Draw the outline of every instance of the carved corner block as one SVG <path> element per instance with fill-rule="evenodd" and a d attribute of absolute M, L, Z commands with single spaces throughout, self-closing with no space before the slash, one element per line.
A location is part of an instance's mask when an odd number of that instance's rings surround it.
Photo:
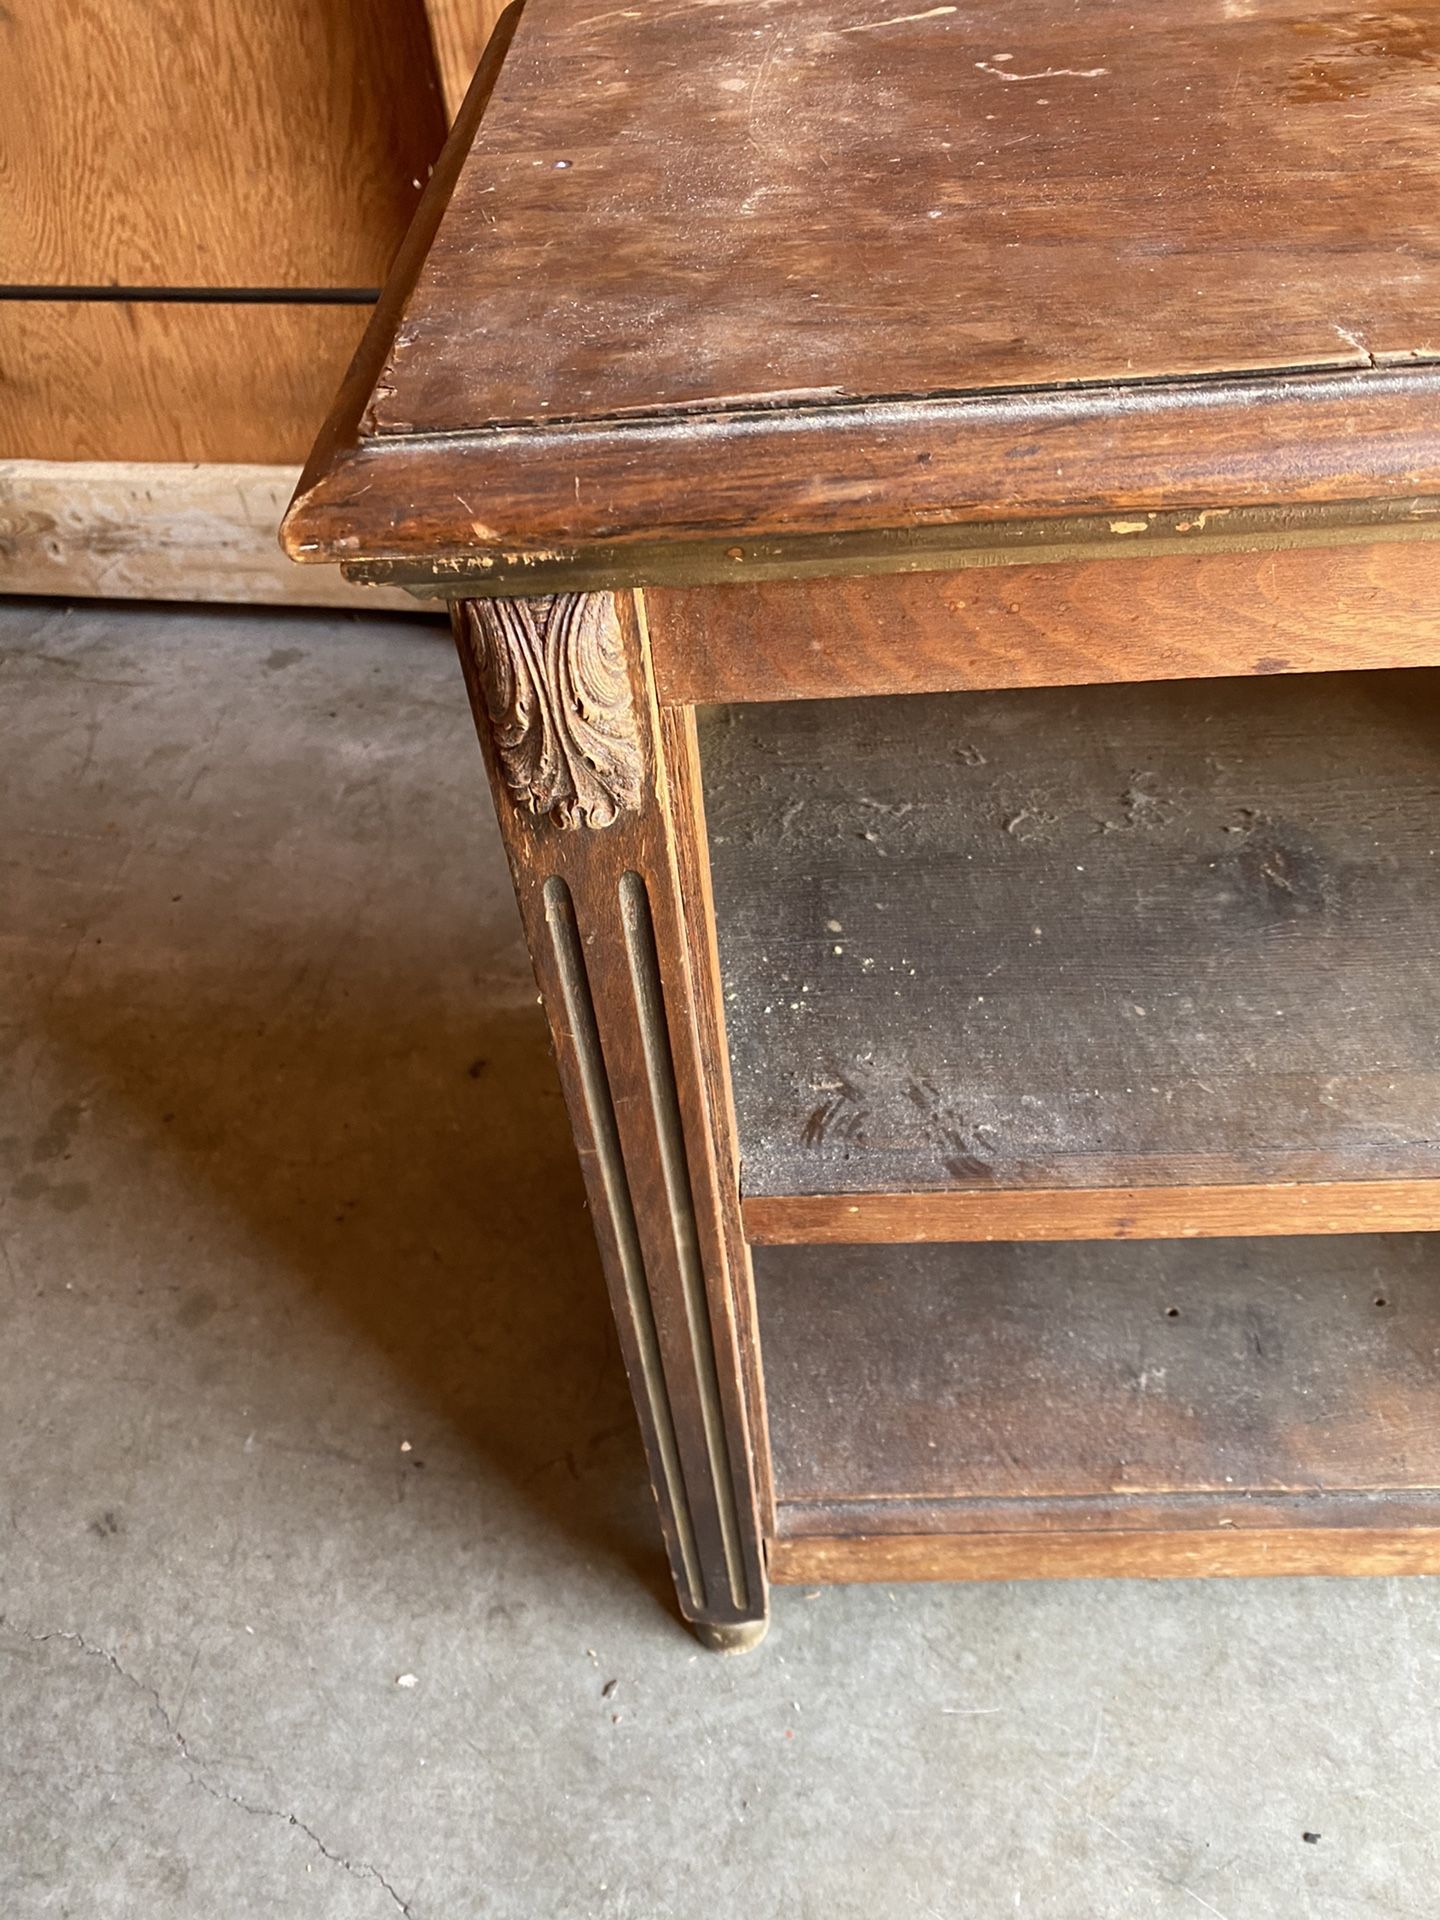
<path fill-rule="evenodd" d="M 640 810 L 644 796 L 645 758 L 623 630 L 613 593 L 590 592 L 521 599 L 479 599 L 466 602 L 462 630 L 483 695 L 500 775 L 516 806 L 565 830 L 610 826 L 621 813 Z"/>

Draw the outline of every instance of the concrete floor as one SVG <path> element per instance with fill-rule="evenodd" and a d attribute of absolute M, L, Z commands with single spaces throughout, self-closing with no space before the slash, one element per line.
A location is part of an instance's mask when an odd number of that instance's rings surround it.
<path fill-rule="evenodd" d="M 0 1916 L 165 1920 L 551 1920 L 746 1920 L 758 1914 L 916 1920 L 1434 1916 L 1440 1903 L 1440 1597 L 1433 1582 L 1130 1583 L 779 1592 L 770 1640 L 744 1661 L 705 1655 L 675 1622 L 564 1121 L 459 682 L 444 630 L 399 619 L 0 605 L 0 1546 Z"/>

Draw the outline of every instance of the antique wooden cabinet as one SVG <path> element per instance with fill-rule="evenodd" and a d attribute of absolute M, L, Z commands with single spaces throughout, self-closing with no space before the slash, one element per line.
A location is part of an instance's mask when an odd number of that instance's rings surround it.
<path fill-rule="evenodd" d="M 752 1645 L 776 1580 L 1440 1570 L 1440 976 L 1440 146 L 1440 21 L 1280 0 L 887 7 L 853 0 L 599 7 L 532 0 L 504 16 L 286 529 L 292 555 L 448 600 L 571 1111 L 683 1611 L 712 1645 Z"/>

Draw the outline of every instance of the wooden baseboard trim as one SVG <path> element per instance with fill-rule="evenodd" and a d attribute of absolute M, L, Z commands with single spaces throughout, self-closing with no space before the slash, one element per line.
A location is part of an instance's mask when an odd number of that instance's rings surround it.
<path fill-rule="evenodd" d="M 0 594 L 232 602 L 418 612 L 419 604 L 400 589 L 363 587 L 344 580 L 338 567 L 299 567 L 278 546 L 278 525 L 299 477 L 299 468 L 287 465 L 19 460 L 0 462 Z"/>

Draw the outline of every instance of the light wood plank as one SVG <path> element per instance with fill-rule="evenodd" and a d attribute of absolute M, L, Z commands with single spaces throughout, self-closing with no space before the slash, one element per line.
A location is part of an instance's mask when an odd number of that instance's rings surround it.
<path fill-rule="evenodd" d="M 1192 1186 L 772 1196 L 754 1196 L 743 1201 L 742 1218 L 752 1245 L 862 1244 L 1212 1237 L 1440 1230 L 1440 1179 L 1316 1183 Z"/>
<path fill-rule="evenodd" d="M 507 0 L 424 0 L 438 75 L 447 116 L 452 120 L 458 112 L 487 41 Z"/>
<path fill-rule="evenodd" d="M 362 306 L 69 302 L 0 301 L 0 456 L 8 459 L 298 463 L 302 461 L 365 327 L 371 309 Z"/>
<path fill-rule="evenodd" d="M 772 1540 L 768 1548 L 768 1575 L 775 1584 L 1000 1580 L 1101 1577 L 1118 1578 L 1411 1575 L 1440 1573 L 1440 1528 L 1312 1530 L 1242 1529 L 988 1535 L 830 1536 Z"/>
<path fill-rule="evenodd" d="M 169 286 L 366 286 L 381 281 L 438 151 L 444 124 L 420 0 L 177 0 L 69 0 L 63 5 L 24 5 L 4 11 L 6 110 L 0 121 L 0 258 L 10 284 Z"/>
<path fill-rule="evenodd" d="M 299 476 L 291 466 L 151 463 L 12 461 L 0 463 L 0 593 L 243 602 L 419 611 L 418 603 L 400 590 L 358 587 L 344 580 L 337 568 L 298 568 L 278 545 L 278 524 Z"/>

